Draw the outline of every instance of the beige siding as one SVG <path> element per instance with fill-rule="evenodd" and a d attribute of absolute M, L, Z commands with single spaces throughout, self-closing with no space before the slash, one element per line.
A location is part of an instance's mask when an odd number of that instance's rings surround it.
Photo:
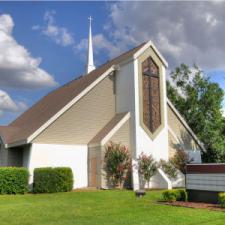
<path fill-rule="evenodd" d="M 60 117 L 44 131 L 32 142 L 38 143 L 42 143 L 67 144 L 86 144 L 95 136 L 97 132 L 104 127 L 107 122 L 115 115 L 115 104 L 114 83 L 114 79 L 111 77 L 107 77 L 102 81 L 80 100 Z"/>
<path fill-rule="evenodd" d="M 171 157 L 173 155 L 175 150 L 177 149 L 181 146 L 186 150 L 190 150 L 201 149 L 195 140 L 176 115 L 170 107 L 171 106 L 167 105 L 168 114 L 169 138 L 169 153 Z"/>
<path fill-rule="evenodd" d="M 128 147 L 129 150 L 130 148 L 130 120 L 128 120 L 112 137 L 109 142 L 112 141 L 118 143 L 120 143 Z"/>

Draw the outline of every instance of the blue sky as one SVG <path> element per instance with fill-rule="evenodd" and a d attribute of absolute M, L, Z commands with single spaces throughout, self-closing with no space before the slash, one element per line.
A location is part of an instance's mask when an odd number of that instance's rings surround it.
<path fill-rule="evenodd" d="M 203 70 L 208 71 L 213 81 L 218 82 L 225 91 L 225 63 L 223 59 L 225 52 L 224 34 L 220 31 L 225 23 L 224 13 L 225 5 L 217 5 L 209 3 L 196 4 L 194 13 L 193 9 L 193 3 L 182 3 L 126 2 L 0 2 L 0 26 L 7 38 L 0 41 L 0 104 L 0 124 L 6 124 L 13 120 L 27 108 L 33 104 L 50 91 L 84 73 L 86 60 L 86 49 L 88 30 L 88 19 L 89 14 L 94 18 L 93 27 L 95 62 L 98 65 L 126 50 L 151 38 L 170 64 L 170 71 L 181 62 L 189 64 L 196 62 Z M 16 57 L 12 55 L 10 50 L 19 48 Z M 195 16 L 203 9 L 205 13 L 203 17 Z M 1 54 L 8 60 L 1 62 Z M 28 74 L 22 76 L 23 71 Z M 21 56 L 22 61 L 17 62 Z M 14 68 L 14 63 L 18 66 Z"/>

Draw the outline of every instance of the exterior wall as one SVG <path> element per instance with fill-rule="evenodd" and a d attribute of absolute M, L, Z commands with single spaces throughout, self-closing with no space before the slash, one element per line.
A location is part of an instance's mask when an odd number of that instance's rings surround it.
<path fill-rule="evenodd" d="M 130 135 L 131 149 L 133 161 L 133 165 L 135 165 L 137 157 L 143 152 L 149 154 L 151 153 L 156 160 L 158 160 L 162 158 L 166 160 L 168 159 L 168 128 L 167 124 L 166 95 L 166 87 L 165 68 L 159 59 L 156 60 L 159 64 L 161 72 L 160 75 L 160 82 L 161 88 L 160 92 L 161 96 L 162 124 L 156 133 L 156 135 L 151 136 L 144 129 L 141 123 L 141 116 L 142 110 L 140 110 L 140 81 L 139 66 L 141 62 L 142 58 L 138 58 L 133 61 L 127 62 L 126 64 L 120 65 L 120 69 L 117 73 L 116 80 L 116 113 L 125 112 L 130 112 L 131 116 L 130 121 Z M 139 182 L 138 173 L 134 166 L 133 169 L 133 186 L 134 190 L 139 188 Z M 145 58 L 156 53 L 150 47 L 147 51 L 143 53 Z M 156 55 L 154 57 L 158 58 Z"/>
<path fill-rule="evenodd" d="M 136 104 L 135 106 L 136 134 L 137 141 L 136 144 L 136 158 L 143 152 L 148 154 L 152 154 L 155 159 L 158 160 L 162 159 L 167 160 L 168 158 L 168 135 L 166 102 L 167 99 L 166 94 L 166 85 L 165 68 L 164 66 L 152 48 L 150 46 L 135 62 L 135 96 L 136 96 L 135 100 Z M 155 133 L 152 134 L 148 133 L 143 125 L 142 95 L 142 85 L 140 85 L 142 77 L 141 71 L 140 70 L 142 61 L 149 57 L 150 55 L 159 67 L 160 73 L 160 85 L 161 107 L 161 126 L 157 129 Z"/>
<path fill-rule="evenodd" d="M 8 154 L 7 149 L 5 149 L 4 145 L 0 137 L 0 166 L 7 166 L 7 162 Z"/>
<path fill-rule="evenodd" d="M 116 77 L 116 113 L 130 112 L 131 117 L 130 118 L 130 125 L 129 123 L 130 129 L 130 150 L 132 154 L 133 158 L 135 158 L 136 144 L 136 136 L 135 131 L 136 127 L 135 120 L 135 86 L 134 67 L 134 63 L 135 62 L 131 61 L 125 64 L 121 65 L 120 66 L 120 70 L 117 72 Z"/>
<path fill-rule="evenodd" d="M 202 149 L 198 145 L 195 140 L 182 123 L 170 107 L 171 106 L 167 105 L 168 116 L 169 136 L 169 153 L 170 157 L 173 156 L 173 155 L 177 149 L 183 148 L 185 150 L 198 150 Z"/>
<path fill-rule="evenodd" d="M 38 167 L 69 167 L 72 169 L 74 177 L 74 183 L 73 187 L 76 188 L 87 187 L 88 183 L 87 170 L 87 161 L 88 155 L 87 145 L 64 145 L 42 144 L 32 144 L 30 148 L 24 151 L 23 166 L 27 167 L 30 173 L 30 178 L 29 183 L 32 184 L 33 180 L 33 170 Z"/>
<path fill-rule="evenodd" d="M 117 132 L 113 135 L 109 141 L 110 143 L 110 141 L 123 144 L 124 145 L 130 150 L 130 120 L 128 120 Z"/>
<path fill-rule="evenodd" d="M 12 166 L 21 167 L 23 164 L 23 148 L 21 147 L 17 147 L 15 148 L 7 149 L 8 153 L 7 164 L 8 166 Z"/>
<path fill-rule="evenodd" d="M 108 121 L 115 115 L 115 103 L 114 84 L 114 80 L 112 76 L 106 78 L 102 81 L 80 100 L 59 118 L 36 138 L 32 141 L 35 143 L 58 144 L 72 144 L 87 144 L 96 134 L 99 130 L 103 128 Z"/>
<path fill-rule="evenodd" d="M 88 186 L 92 187 L 93 186 L 100 188 L 101 186 L 102 166 L 102 162 L 101 157 L 102 151 L 101 146 L 96 146 L 94 147 L 89 147 L 88 150 Z M 91 164 L 94 159 L 96 160 L 96 171 L 93 171 L 92 165 Z M 96 179 L 96 185 L 92 185 L 92 179 L 93 173 L 95 173 Z"/>
<path fill-rule="evenodd" d="M 5 148 L 3 143 L 0 138 L 0 166 L 22 166 L 23 154 L 23 149 L 22 147 L 12 148 L 7 149 Z"/>

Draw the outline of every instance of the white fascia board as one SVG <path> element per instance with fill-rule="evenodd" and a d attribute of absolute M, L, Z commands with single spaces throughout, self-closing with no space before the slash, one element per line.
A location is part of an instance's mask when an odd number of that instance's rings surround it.
<path fill-rule="evenodd" d="M 190 132 L 191 136 L 194 138 L 197 143 L 202 149 L 202 150 L 206 152 L 206 148 L 205 150 L 204 145 L 198 138 L 194 133 L 187 123 L 181 115 L 174 106 L 171 101 L 167 98 L 167 102 L 168 104 L 171 108 L 178 118 L 182 123 L 186 129 Z"/>
<path fill-rule="evenodd" d="M 125 124 L 125 122 L 129 120 L 130 116 L 130 112 L 128 112 L 116 125 L 102 140 L 101 143 L 102 146 L 106 144 L 115 133 Z"/>
<path fill-rule="evenodd" d="M 164 57 L 163 57 L 156 47 L 151 40 L 149 41 L 140 49 L 134 54 L 133 58 L 136 59 L 142 54 L 143 54 L 143 53 L 147 48 L 152 47 L 152 48 L 156 53 L 160 59 L 163 63 L 166 68 L 168 67 L 168 64 Z"/>
<path fill-rule="evenodd" d="M 22 141 L 12 142 L 14 143 L 5 144 L 5 147 L 8 148 L 19 146 L 23 145 L 28 143 L 27 140 L 20 140 Z"/>
<path fill-rule="evenodd" d="M 28 137 L 27 142 L 28 143 L 29 143 L 36 137 L 44 130 L 50 125 L 66 111 L 71 107 L 79 100 L 85 95 L 92 89 L 101 81 L 106 77 L 112 73 L 116 70 L 115 66 L 113 65 L 99 77 L 86 88 L 78 95 L 65 106 L 52 117 L 44 124 L 38 129 L 30 136 Z"/>

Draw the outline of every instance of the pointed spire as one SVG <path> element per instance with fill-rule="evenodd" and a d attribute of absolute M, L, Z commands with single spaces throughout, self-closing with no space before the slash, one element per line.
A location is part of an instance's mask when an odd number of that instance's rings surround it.
<path fill-rule="evenodd" d="M 88 18 L 89 22 L 89 32 L 88 47 L 87 63 L 86 73 L 88 73 L 95 69 L 93 58 L 93 53 L 92 38 L 91 22 L 93 20 L 91 16 Z"/>

